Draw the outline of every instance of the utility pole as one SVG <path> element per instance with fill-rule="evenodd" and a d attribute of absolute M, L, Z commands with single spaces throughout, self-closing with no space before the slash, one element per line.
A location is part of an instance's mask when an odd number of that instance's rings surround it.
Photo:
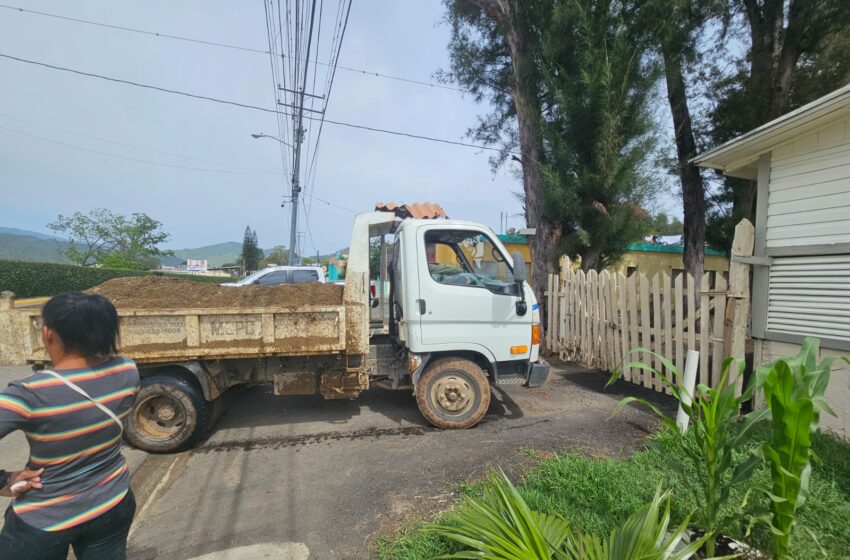
<path fill-rule="evenodd" d="M 293 265 L 297 264 L 297 254 L 296 239 L 297 231 L 298 199 L 301 191 L 300 182 L 300 159 L 303 136 L 302 121 L 304 93 L 302 89 L 300 107 L 296 117 L 294 158 L 292 178 L 291 201 L 291 219 L 290 238 L 289 265 Z"/>

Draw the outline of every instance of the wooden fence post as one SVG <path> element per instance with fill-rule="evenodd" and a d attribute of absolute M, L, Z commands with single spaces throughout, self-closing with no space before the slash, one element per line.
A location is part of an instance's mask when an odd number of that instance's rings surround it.
<path fill-rule="evenodd" d="M 729 272 L 729 286 L 724 333 L 724 347 L 726 355 L 744 360 L 746 351 L 746 340 L 750 306 L 749 264 L 738 262 L 735 257 L 747 257 L 752 256 L 754 243 L 754 225 L 745 218 L 736 226 L 732 249 L 732 256 Z M 743 387 L 743 376 L 738 376 L 736 383 L 736 394 L 741 394 Z"/>

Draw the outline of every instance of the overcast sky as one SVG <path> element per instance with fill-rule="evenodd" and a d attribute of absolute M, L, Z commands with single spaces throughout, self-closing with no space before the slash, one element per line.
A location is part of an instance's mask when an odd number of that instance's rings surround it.
<path fill-rule="evenodd" d="M 261 247 L 288 244 L 289 210 L 279 206 L 286 187 L 277 142 L 249 137 L 253 132 L 278 133 L 274 115 L 79 76 L 0 58 L 4 87 L 0 88 L 0 225 L 42 231 L 58 215 L 104 207 L 120 213 L 144 212 L 161 221 L 173 239 L 166 245 L 173 249 L 240 240 L 246 224 L 257 230 Z M 480 221 L 498 231 L 500 211 L 512 214 L 509 226 L 524 227 L 515 193 L 520 187 L 509 166 L 492 175 L 486 151 L 326 125 L 321 140 L 316 176 L 310 195 L 332 202 L 334 207 L 312 198 L 308 229 L 301 213 L 302 253 L 328 252 L 347 246 L 353 212 L 371 210 L 376 201 L 437 202 L 453 217 Z M 0 9 L 0 53 L 105 75 L 270 108 L 274 106 L 269 56 L 129 33 Z M 447 64 L 448 29 L 440 23 L 444 11 L 440 1 L 354 0 L 339 64 L 426 81 Z M 326 118 L 459 141 L 487 108 L 456 92 L 338 70 Z M 264 10 L 261 0 L 149 1 L 145 2 L 10 0 L 11 5 L 106 23 L 262 49 L 268 46 Z M 158 165 L 92 153 L 54 142 L 165 165 Z M 133 148 L 95 140 L 87 135 L 137 147 Z M 195 167 L 214 171 L 180 169 L 168 165 Z"/>

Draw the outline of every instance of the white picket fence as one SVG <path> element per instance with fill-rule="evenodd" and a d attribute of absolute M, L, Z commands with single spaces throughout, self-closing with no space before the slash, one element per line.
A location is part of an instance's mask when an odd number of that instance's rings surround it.
<path fill-rule="evenodd" d="M 658 356 L 665 357 L 683 372 L 688 349 L 700 351 L 697 382 L 711 384 L 720 377 L 723 359 L 728 355 L 743 357 L 749 295 L 749 266 L 733 258 L 729 276 L 734 284 L 731 288 L 724 274 L 707 273 L 697 280 L 689 274 L 680 274 L 673 278 L 667 274 L 658 274 L 650 278 L 637 272 L 627 277 L 621 273 L 574 270 L 568 259 L 563 258 L 560 274 L 549 275 L 547 298 L 547 346 L 564 360 L 573 361 L 610 372 L 619 369 L 624 362 L 640 360 L 666 372 Z M 658 375 L 636 368 L 624 368 L 621 375 L 625 380 L 659 391 L 669 392 Z M 752 254 L 752 224 L 742 222 L 737 228 L 733 254 L 743 258 Z M 648 352 L 630 353 L 636 347 L 649 348 L 656 356 Z"/>

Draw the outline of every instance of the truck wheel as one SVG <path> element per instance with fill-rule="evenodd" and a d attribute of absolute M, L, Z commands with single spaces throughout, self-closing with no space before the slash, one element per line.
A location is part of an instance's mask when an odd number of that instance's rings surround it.
<path fill-rule="evenodd" d="M 202 394 L 189 382 L 180 378 L 167 375 L 155 375 L 141 379 L 141 387 L 133 407 L 125 422 L 125 437 L 133 446 L 146 451 L 159 453 L 176 451 L 192 445 L 203 435 L 208 424 L 207 420 L 209 408 Z"/>
<path fill-rule="evenodd" d="M 442 359 L 428 366 L 418 383 L 417 392 L 417 404 L 424 417 L 434 426 L 445 429 L 465 429 L 475 426 L 485 415 L 490 403 L 490 386 L 485 374 L 478 365 L 466 359 Z"/>

